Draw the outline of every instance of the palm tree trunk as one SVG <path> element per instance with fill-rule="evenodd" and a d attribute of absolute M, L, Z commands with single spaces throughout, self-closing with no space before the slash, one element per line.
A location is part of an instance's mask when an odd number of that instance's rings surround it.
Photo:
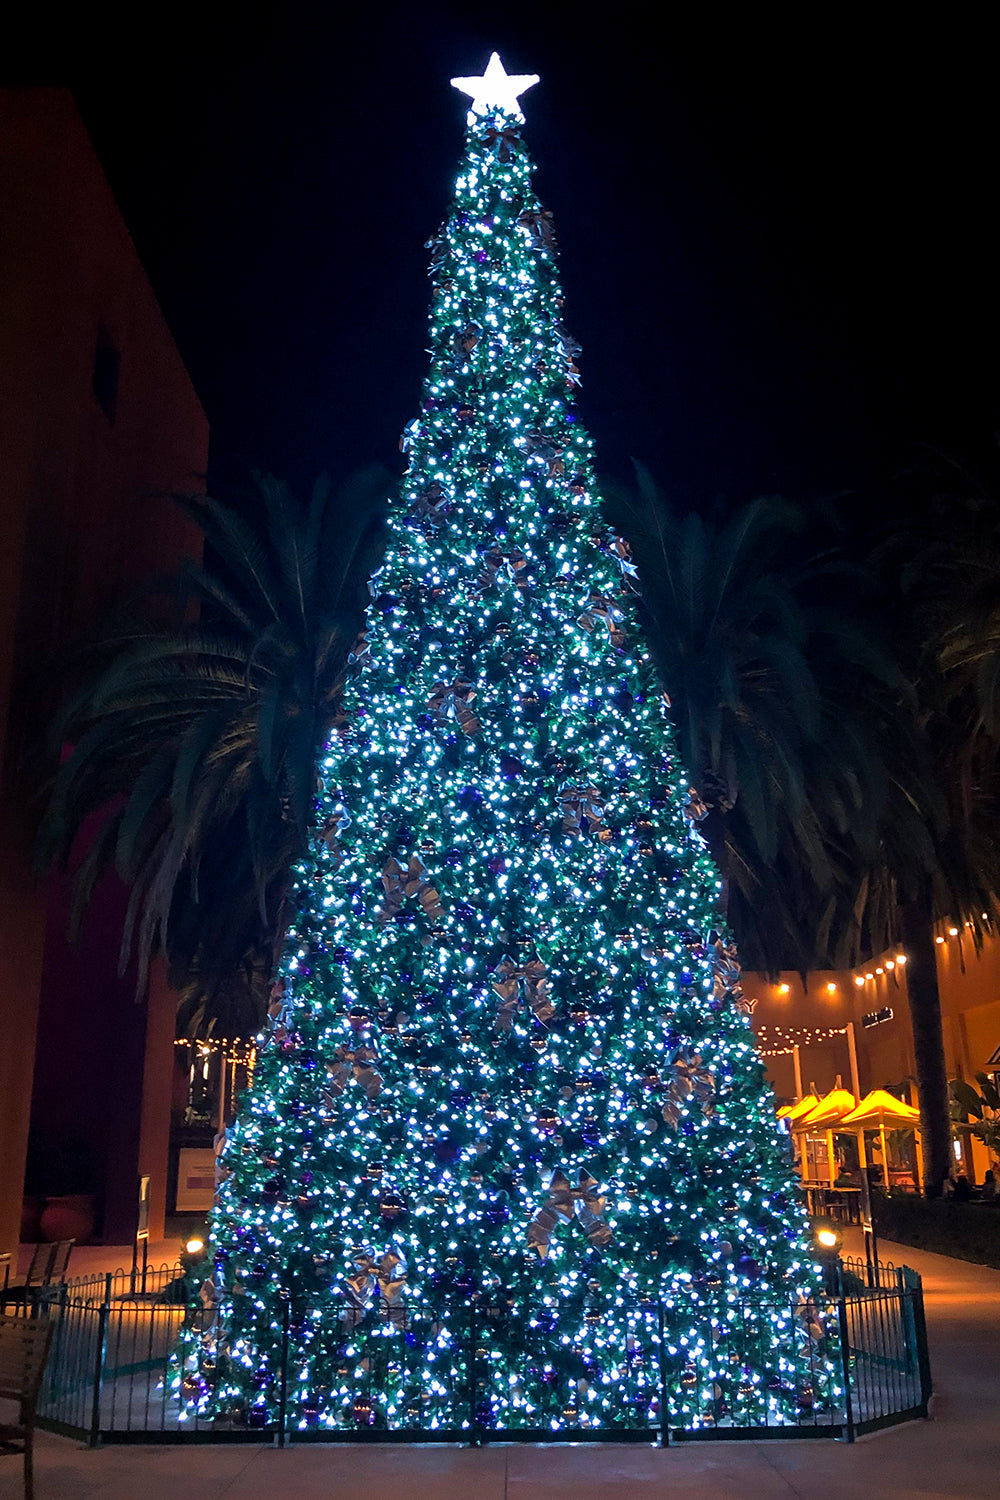
<path fill-rule="evenodd" d="M 923 1166 L 923 1192 L 926 1197 L 940 1197 L 943 1182 L 952 1167 L 950 1110 L 930 892 L 928 887 L 917 900 L 904 904 L 900 912 L 904 948 L 907 956 L 906 979 L 913 1036 L 921 1123 Z"/>

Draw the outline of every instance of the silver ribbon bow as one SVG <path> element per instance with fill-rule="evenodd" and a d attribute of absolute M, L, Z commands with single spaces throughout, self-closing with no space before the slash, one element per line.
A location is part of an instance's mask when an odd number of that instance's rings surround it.
<path fill-rule="evenodd" d="M 274 1032 L 281 1027 L 286 1027 L 291 1024 L 293 1016 L 293 1002 L 287 981 L 283 976 L 273 982 L 269 995 L 267 1013 Z"/>
<path fill-rule="evenodd" d="M 548 969 L 537 957 L 520 966 L 507 954 L 494 971 L 492 986 L 500 999 L 495 1025 L 496 1030 L 510 1031 L 520 1003 L 522 995 L 539 1024 L 546 1025 L 556 1010 L 549 997 Z"/>
<path fill-rule="evenodd" d="M 348 663 L 360 666 L 367 664 L 371 658 L 370 644 L 364 631 L 362 631 L 355 640 L 348 654 Z"/>
<path fill-rule="evenodd" d="M 326 1065 L 331 1091 L 335 1097 L 343 1093 L 352 1079 L 356 1081 L 369 1099 L 374 1099 L 382 1091 L 384 1080 L 373 1065 L 378 1061 L 378 1053 L 365 1042 L 355 1047 L 345 1043 L 338 1046 Z"/>
<path fill-rule="evenodd" d="M 198 1295 L 200 1305 L 199 1326 L 202 1335 L 207 1334 L 215 1326 L 218 1314 L 219 1292 L 213 1279 L 209 1276 L 201 1285 Z"/>
<path fill-rule="evenodd" d="M 554 216 L 550 210 L 538 209 L 526 209 L 518 216 L 517 225 L 527 231 L 531 248 L 538 250 L 555 248 Z"/>
<path fill-rule="evenodd" d="M 411 514 L 424 518 L 434 524 L 441 524 L 450 505 L 450 499 L 438 481 L 431 481 L 416 497 L 411 507 Z"/>
<path fill-rule="evenodd" d="M 706 1114 L 710 1112 L 715 1090 L 715 1076 L 705 1065 L 699 1054 L 679 1053 L 671 1063 L 665 1089 L 666 1098 L 662 1111 L 663 1119 L 675 1130 L 680 1120 L 682 1106 L 692 1099 L 701 1105 Z"/>
<path fill-rule="evenodd" d="M 443 721 L 453 713 L 462 732 L 468 735 L 475 735 L 481 728 L 480 722 L 472 711 L 471 705 L 476 696 L 476 691 L 468 681 L 457 679 L 450 684 L 440 681 L 433 683 L 427 709 L 438 721 Z"/>
<path fill-rule="evenodd" d="M 542 429 L 533 429 L 525 432 L 521 438 L 517 440 L 520 447 L 524 448 L 530 457 L 544 463 L 552 464 L 560 459 L 566 444 L 560 436 Z"/>
<path fill-rule="evenodd" d="M 582 344 L 560 323 L 556 323 L 554 331 L 567 358 L 574 359 L 582 352 Z"/>
<path fill-rule="evenodd" d="M 356 1274 L 345 1279 L 344 1292 L 348 1305 L 341 1314 L 341 1318 L 349 1330 L 361 1322 L 368 1310 L 372 1294 L 377 1288 L 381 1305 L 389 1319 L 398 1327 L 405 1323 L 405 1306 L 402 1297 L 407 1270 L 403 1257 L 390 1249 L 376 1261 L 369 1250 L 362 1250 L 352 1257 Z"/>
<path fill-rule="evenodd" d="M 435 918 L 443 913 L 439 893 L 431 881 L 426 867 L 418 855 L 413 854 L 407 867 L 393 856 L 388 860 L 382 871 L 382 880 L 385 891 L 385 898 L 376 917 L 377 924 L 384 925 L 394 917 L 408 899 L 416 898 L 427 916 Z"/>
<path fill-rule="evenodd" d="M 613 533 L 609 543 L 609 550 L 618 562 L 624 576 L 631 578 L 638 578 L 638 568 L 632 560 L 631 546 L 625 539 Z"/>
<path fill-rule="evenodd" d="M 483 570 L 477 580 L 478 587 L 483 590 L 500 581 L 512 581 L 518 589 L 527 592 L 531 587 L 530 579 L 522 575 L 527 567 L 527 559 L 521 548 L 515 548 L 508 552 L 495 548 L 490 548 L 482 554 Z"/>
<path fill-rule="evenodd" d="M 708 815 L 709 809 L 694 787 L 688 787 L 686 799 L 682 809 L 684 817 L 693 824 L 701 821 Z"/>
<path fill-rule="evenodd" d="M 727 943 L 721 936 L 716 938 L 712 945 L 711 965 L 713 974 L 713 994 L 718 999 L 730 999 L 743 1014 L 751 1015 L 757 1000 L 745 994 L 740 983 L 741 971 L 735 943 Z"/>
<path fill-rule="evenodd" d="M 717 937 L 712 946 L 711 964 L 713 975 L 713 987 L 715 996 L 719 998 L 738 987 L 741 973 L 735 943 L 726 944 L 722 937 Z"/>
<path fill-rule="evenodd" d="M 483 141 L 491 149 L 496 150 L 499 161 L 504 164 L 510 162 L 517 153 L 520 147 L 520 138 L 516 130 L 510 128 L 504 129 L 490 128 L 484 133 Z"/>
<path fill-rule="evenodd" d="M 568 1223 L 575 1218 L 595 1249 L 604 1249 L 612 1240 L 612 1231 L 605 1221 L 606 1194 L 600 1193 L 598 1182 L 581 1167 L 575 1187 L 561 1169 L 554 1170 L 549 1186 L 545 1203 L 528 1226 L 528 1250 L 535 1249 L 543 1262 L 547 1258 L 552 1234 L 560 1219 Z"/>
<path fill-rule="evenodd" d="M 562 832 L 566 834 L 599 832 L 604 827 L 604 804 L 599 792 L 594 786 L 567 781 L 560 786 L 557 795 L 563 813 Z"/>
<path fill-rule="evenodd" d="M 326 819 L 320 830 L 319 836 L 329 853 L 331 863 L 334 869 L 338 868 L 343 861 L 344 855 L 344 847 L 340 840 L 339 835 L 351 824 L 351 819 L 347 811 L 342 808 Z"/>
<path fill-rule="evenodd" d="M 619 649 L 624 645 L 625 635 L 619 624 L 626 616 L 610 596 L 592 591 L 583 612 L 578 618 L 578 624 L 589 633 L 595 629 L 599 620 L 605 623 L 612 645 Z"/>

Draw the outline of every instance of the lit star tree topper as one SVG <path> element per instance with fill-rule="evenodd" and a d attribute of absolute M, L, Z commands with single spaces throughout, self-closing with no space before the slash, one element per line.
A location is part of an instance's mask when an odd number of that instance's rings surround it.
<path fill-rule="evenodd" d="M 539 82 L 539 75 L 508 75 L 498 54 L 493 52 L 482 77 L 458 77 L 451 80 L 451 85 L 473 98 L 468 117 L 471 124 L 475 116 L 484 115 L 496 110 L 513 116 L 521 122 L 524 118 L 519 105 L 519 96 Z"/>
<path fill-rule="evenodd" d="M 186 1416 L 267 1427 L 285 1399 L 296 1427 L 322 1429 L 574 1431 L 655 1426 L 665 1392 L 672 1426 L 780 1424 L 835 1398 L 805 1225 L 740 989 L 738 962 L 719 923 L 720 879 L 697 825 L 705 811 L 677 759 L 670 711 L 637 622 L 630 549 L 603 521 L 591 442 L 578 405 L 580 347 L 565 323 L 551 213 L 536 199 L 516 101 L 535 78 L 507 76 L 496 57 L 481 78 L 455 81 L 474 101 L 448 219 L 431 241 L 430 363 L 418 414 L 402 435 L 408 466 L 389 517 L 389 540 L 344 698 L 347 723 L 320 759 L 315 839 L 293 875 L 287 943 L 254 1073 L 219 1163 L 222 1180 L 212 1218 L 213 1273 L 185 1333 L 174 1388 Z"/>

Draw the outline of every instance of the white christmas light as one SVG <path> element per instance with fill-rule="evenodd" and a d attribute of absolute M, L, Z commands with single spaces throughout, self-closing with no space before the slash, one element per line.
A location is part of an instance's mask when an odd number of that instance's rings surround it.
<path fill-rule="evenodd" d="M 472 97 L 470 117 L 487 113 L 493 109 L 500 109 L 515 116 L 519 120 L 524 120 L 519 105 L 519 96 L 540 81 L 538 75 L 507 75 L 498 53 L 493 52 L 482 77 L 459 77 L 451 79 L 451 85 Z"/>

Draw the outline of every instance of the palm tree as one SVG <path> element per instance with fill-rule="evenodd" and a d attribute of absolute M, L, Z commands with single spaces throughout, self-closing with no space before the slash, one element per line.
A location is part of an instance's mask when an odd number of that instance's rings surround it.
<path fill-rule="evenodd" d="M 880 745 L 879 728 L 905 698 L 908 689 L 891 655 L 876 642 L 864 573 L 837 547 L 832 516 L 826 514 L 828 540 L 817 542 L 819 515 L 807 520 L 801 508 L 779 498 L 760 498 L 730 514 L 677 516 L 641 466 L 635 495 L 613 490 L 608 513 L 630 542 L 638 568 L 641 606 L 659 673 L 674 705 L 680 755 L 710 810 L 705 829 L 727 885 L 730 916 L 747 961 L 760 968 L 812 967 L 838 938 L 845 860 L 880 822 L 894 793 Z"/>
<path fill-rule="evenodd" d="M 911 607 L 888 584 L 874 592 L 871 572 L 849 565 L 836 545 L 818 545 L 815 517 L 807 529 L 801 510 L 781 500 L 760 499 L 721 519 L 675 515 L 641 468 L 637 496 L 616 495 L 611 513 L 634 547 L 652 647 L 663 683 L 675 701 L 680 754 L 711 810 L 705 828 L 727 883 L 729 916 L 748 964 L 769 970 L 850 965 L 901 940 L 908 954 L 907 974 L 924 1142 L 925 1190 L 936 1194 L 950 1166 L 950 1122 L 934 945 L 934 921 L 953 911 L 973 913 L 976 937 L 1000 887 L 995 818 L 996 755 L 982 706 L 976 735 L 959 669 L 959 640 L 982 640 L 979 622 L 963 636 L 954 624 L 954 598 L 945 631 L 937 615 Z M 1000 678 L 979 662 L 979 688 Z M 897 550 L 894 577 L 906 579 Z M 945 565 L 926 552 L 924 568 Z"/>
<path fill-rule="evenodd" d="M 937 1189 L 951 1167 L 948 1081 L 945 1063 L 934 937 L 935 923 L 947 917 L 958 919 L 978 947 L 1000 915 L 1000 542 L 995 484 L 965 463 L 928 448 L 908 472 L 908 518 L 892 532 L 880 550 L 889 591 L 894 576 L 900 584 L 894 597 L 898 650 L 918 688 L 917 717 L 925 764 L 923 800 L 934 847 L 930 868 L 917 873 L 900 849 L 887 842 L 876 884 L 888 885 L 899 909 L 899 927 L 908 955 L 907 979 L 921 1107 L 926 1187 Z"/>
<path fill-rule="evenodd" d="M 67 861 L 85 823 L 101 813 L 100 828 L 83 857 L 75 880 L 77 918 L 102 874 L 113 865 L 131 889 L 121 964 L 137 949 L 141 985 L 153 951 L 165 953 L 172 982 L 181 990 L 181 1025 L 236 1036 L 259 1029 L 268 979 L 282 930 L 282 910 L 290 869 L 304 851 L 312 816 L 318 758 L 339 720 L 341 696 L 362 617 L 367 581 L 379 557 L 390 476 L 380 469 L 355 475 L 337 494 L 324 476 L 304 504 L 274 477 L 256 476 L 249 492 L 228 498 L 174 497 L 205 533 L 206 561 L 185 564 L 163 611 L 134 613 L 78 653 L 71 666 L 74 683 L 50 727 L 50 752 L 73 747 L 52 777 L 37 850 L 41 868 Z"/>

